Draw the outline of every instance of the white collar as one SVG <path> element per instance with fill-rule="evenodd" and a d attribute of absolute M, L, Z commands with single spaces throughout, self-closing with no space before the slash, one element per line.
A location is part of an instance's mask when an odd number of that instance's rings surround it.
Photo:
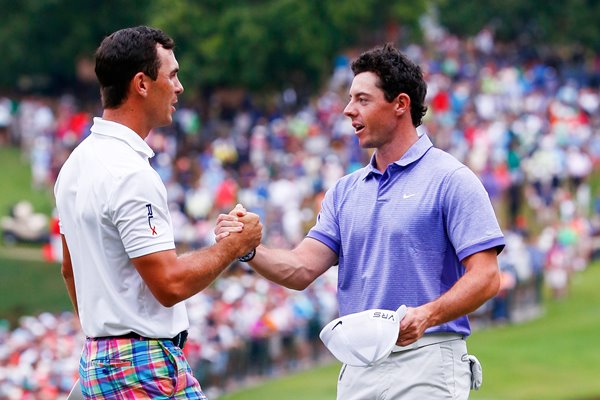
<path fill-rule="evenodd" d="M 155 153 L 149 146 L 138 134 L 128 127 L 122 124 L 112 121 L 105 120 L 99 117 L 93 117 L 93 124 L 90 130 L 93 133 L 112 137 L 125 142 L 134 150 L 147 158 L 153 157 Z"/>

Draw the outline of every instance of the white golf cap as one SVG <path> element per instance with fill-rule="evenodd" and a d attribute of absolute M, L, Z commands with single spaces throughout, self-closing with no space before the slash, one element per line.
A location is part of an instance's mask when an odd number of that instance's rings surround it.
<path fill-rule="evenodd" d="M 389 356 L 398 338 L 400 321 L 406 315 L 406 305 L 401 305 L 396 311 L 381 309 L 372 309 L 357 313 L 349 314 L 331 321 L 320 331 L 320 338 L 328 349 L 338 360 L 347 365 L 364 367 L 373 365 Z"/>

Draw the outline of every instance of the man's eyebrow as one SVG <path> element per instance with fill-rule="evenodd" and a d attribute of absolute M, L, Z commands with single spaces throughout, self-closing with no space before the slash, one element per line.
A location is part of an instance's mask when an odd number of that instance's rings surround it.
<path fill-rule="evenodd" d="M 350 91 L 349 96 L 350 98 L 354 97 L 358 97 L 363 96 L 370 97 L 372 96 L 368 93 L 363 91 L 358 91 L 360 92 L 352 93 Z"/>

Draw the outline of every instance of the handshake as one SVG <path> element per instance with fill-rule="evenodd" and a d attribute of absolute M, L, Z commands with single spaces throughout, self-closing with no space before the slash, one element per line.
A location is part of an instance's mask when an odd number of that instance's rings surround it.
<path fill-rule="evenodd" d="M 256 250 L 262 239 L 262 225 L 257 214 L 248 212 L 241 204 L 237 204 L 236 207 L 227 214 L 220 214 L 216 221 L 216 225 L 214 230 L 216 242 L 226 241 L 231 246 L 235 249 L 235 255 L 241 261 L 246 262 L 252 260 L 256 254 Z"/>

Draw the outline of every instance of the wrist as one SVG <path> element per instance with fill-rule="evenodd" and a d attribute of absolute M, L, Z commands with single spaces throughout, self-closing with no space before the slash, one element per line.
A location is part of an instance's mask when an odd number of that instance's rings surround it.
<path fill-rule="evenodd" d="M 441 323 L 439 308 L 436 302 L 433 302 L 422 305 L 420 308 L 424 315 L 425 320 L 427 321 L 427 328 L 437 325 Z"/>

